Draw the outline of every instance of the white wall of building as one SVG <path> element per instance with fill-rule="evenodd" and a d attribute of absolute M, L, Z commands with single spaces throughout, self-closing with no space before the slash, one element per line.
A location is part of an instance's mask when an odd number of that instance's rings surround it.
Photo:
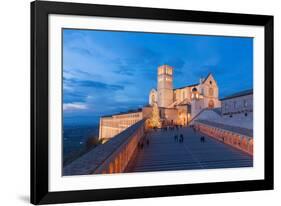
<path fill-rule="evenodd" d="M 249 95 L 241 96 L 229 99 L 223 100 L 222 103 L 222 113 L 225 115 L 241 113 L 251 113 L 253 110 L 253 94 L 251 94 Z"/>
<path fill-rule="evenodd" d="M 249 129 L 253 129 L 253 113 L 249 113 L 246 117 L 244 114 L 240 114 L 232 115 L 232 117 L 231 117 L 228 115 L 224 115 L 222 116 L 212 110 L 205 110 L 201 112 L 194 120 L 206 120 L 223 124 L 233 126 L 245 128 Z M 193 124 L 193 122 L 190 123 Z"/>

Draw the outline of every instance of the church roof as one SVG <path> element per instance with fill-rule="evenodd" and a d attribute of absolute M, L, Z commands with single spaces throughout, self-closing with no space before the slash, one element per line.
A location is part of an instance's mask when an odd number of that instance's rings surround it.
<path fill-rule="evenodd" d="M 174 88 L 174 90 L 183 89 L 187 87 L 189 87 L 198 86 L 199 84 L 198 82 L 197 84 L 193 84 L 181 87 L 177 88 Z"/>
<path fill-rule="evenodd" d="M 197 84 L 193 84 L 181 87 L 173 89 L 175 90 L 179 89 L 183 89 L 187 87 L 192 87 L 197 86 L 201 83 L 195 83 Z M 210 77 L 208 76 L 212 75 L 212 73 L 209 73 L 206 78 L 205 77 L 202 83 L 206 83 L 204 82 Z"/>
<path fill-rule="evenodd" d="M 248 95 L 253 94 L 253 89 L 247 89 L 249 90 L 245 90 L 238 92 L 232 94 L 220 99 L 221 101 L 224 100 L 225 100 L 238 97 L 243 96 L 244 96 Z"/>
<path fill-rule="evenodd" d="M 209 77 L 211 74 L 210 72 L 205 79 L 204 79 L 202 83 L 206 83 L 205 82 Z"/>

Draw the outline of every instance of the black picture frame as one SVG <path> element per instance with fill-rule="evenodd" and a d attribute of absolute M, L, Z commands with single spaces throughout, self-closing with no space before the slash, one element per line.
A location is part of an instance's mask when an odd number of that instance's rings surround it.
<path fill-rule="evenodd" d="M 273 16 L 245 14 L 241 14 L 195 11 L 149 8 L 143 8 L 120 6 L 98 5 L 73 3 L 35 1 L 31 3 L 31 184 L 31 203 L 36 204 L 64 203 L 75 202 L 125 199 L 185 195 L 219 193 L 248 191 L 261 190 L 269 190 L 273 189 L 274 181 L 273 175 L 274 171 L 273 150 L 273 64 Z M 264 149 L 265 169 L 264 167 L 265 176 L 264 180 L 237 181 L 225 182 L 156 186 L 125 188 L 63 191 L 59 192 L 49 192 L 48 187 L 48 119 L 49 115 L 48 78 L 48 14 L 114 17 L 127 18 L 198 22 L 264 26 L 265 30 L 265 48 L 264 52 L 265 62 L 264 66 L 265 72 L 265 144 Z"/>

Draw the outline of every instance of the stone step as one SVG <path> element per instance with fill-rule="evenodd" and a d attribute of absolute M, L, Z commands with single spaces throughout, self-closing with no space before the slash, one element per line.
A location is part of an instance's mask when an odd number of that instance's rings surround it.
<path fill-rule="evenodd" d="M 145 144 L 143 149 L 139 150 L 136 158 L 127 170 L 131 172 L 160 171 L 182 170 L 189 169 L 194 169 L 227 168 L 246 167 L 250 167 L 253 165 L 253 161 L 252 157 L 244 153 L 233 148 L 205 135 L 206 142 L 201 144 L 200 140 L 201 134 L 198 133 L 189 128 L 180 128 L 179 130 L 169 131 L 159 131 L 150 133 L 147 137 L 149 140 L 149 145 Z M 184 143 L 175 142 L 174 137 L 175 134 L 184 134 Z"/>

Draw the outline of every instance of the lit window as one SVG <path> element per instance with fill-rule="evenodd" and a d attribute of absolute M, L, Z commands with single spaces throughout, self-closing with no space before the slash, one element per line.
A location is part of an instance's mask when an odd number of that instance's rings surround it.
<path fill-rule="evenodd" d="M 164 73 L 164 69 L 162 68 L 161 67 L 158 71 L 159 76 L 160 75 Z"/>
<path fill-rule="evenodd" d="M 172 81 L 170 77 L 166 77 L 166 81 Z"/>
<path fill-rule="evenodd" d="M 172 69 L 170 68 L 166 68 L 166 72 L 167 74 L 172 75 Z"/>

